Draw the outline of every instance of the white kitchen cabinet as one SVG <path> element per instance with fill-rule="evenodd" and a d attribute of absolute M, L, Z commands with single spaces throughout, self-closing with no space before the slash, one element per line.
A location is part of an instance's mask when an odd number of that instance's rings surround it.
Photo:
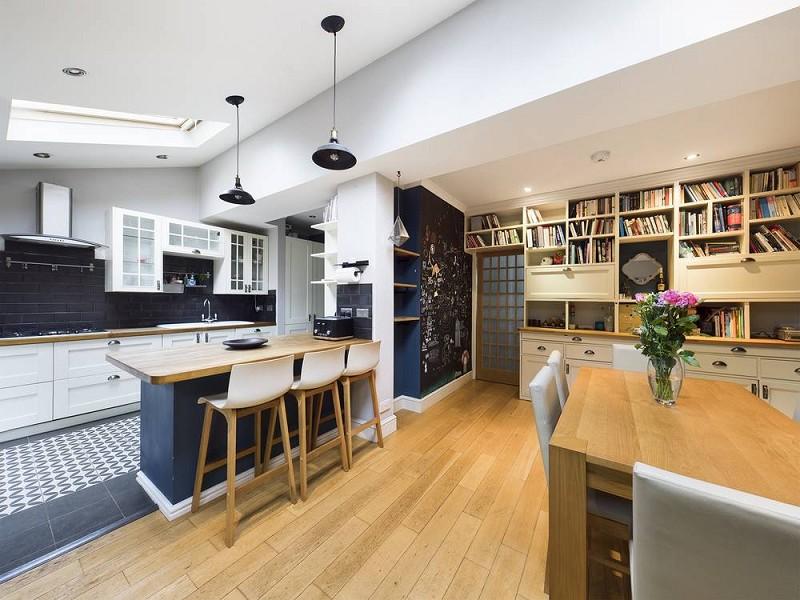
<path fill-rule="evenodd" d="M 0 347 L 0 388 L 34 384 L 53 380 L 53 344 L 25 344 Z"/>
<path fill-rule="evenodd" d="M 780 298 L 793 299 L 800 295 L 800 262 L 790 253 L 776 253 L 751 256 L 731 255 L 720 255 L 715 257 L 691 258 L 678 259 L 677 279 L 679 289 L 689 289 L 704 300 L 719 299 L 758 299 L 775 300 Z"/>
<path fill-rule="evenodd" d="M 581 367 L 600 368 L 613 368 L 612 363 L 607 363 L 588 360 L 566 360 L 565 367 L 568 385 L 571 388 L 574 384 Z"/>
<path fill-rule="evenodd" d="M 162 222 L 163 226 L 162 238 L 164 242 L 162 252 L 170 254 L 185 255 L 210 258 L 222 258 L 224 254 L 223 240 L 224 241 L 223 229 L 198 223 L 184 221 L 176 219 L 164 218 Z"/>
<path fill-rule="evenodd" d="M 532 267 L 526 268 L 525 294 L 525 300 L 577 300 L 614 301 L 615 269 L 615 264 L 590 264 L 588 265 L 565 265 Z"/>
<path fill-rule="evenodd" d="M 107 261 L 106 272 L 106 292 L 158 292 L 162 291 L 163 269 L 162 236 L 161 218 L 155 215 L 114 207 L 109 212 L 107 227 L 107 238 L 110 242 L 110 257 Z"/>
<path fill-rule="evenodd" d="M 45 382 L 29 385 L 19 386 L 0 389 L 0 431 L 6 431 L 36 424 L 52 420 L 53 416 L 53 382 Z"/>
<path fill-rule="evenodd" d="M 287 334 L 310 332 L 312 327 L 312 318 L 314 314 L 320 315 L 324 314 L 324 294 L 321 283 L 312 285 L 311 281 L 319 281 L 324 275 L 324 265 L 318 260 L 313 259 L 311 255 L 324 251 L 324 246 L 319 243 L 297 238 L 286 238 L 285 303 L 286 307 L 285 318 L 285 330 Z"/>
<path fill-rule="evenodd" d="M 773 407 L 785 414 L 792 419 L 800 399 L 800 383 L 775 379 L 761 379 L 761 397 Z"/>
<path fill-rule="evenodd" d="M 194 346 L 198 344 L 219 343 L 223 341 L 237 337 L 235 329 L 225 329 L 221 330 L 208 330 L 192 332 L 183 332 L 163 335 L 163 348 L 187 347 Z"/>
<path fill-rule="evenodd" d="M 94 375 L 116 373 L 122 372 L 106 360 L 106 354 L 122 351 L 139 351 L 144 352 L 161 349 L 162 341 L 160 334 L 152 336 L 138 336 L 68 342 L 58 342 L 54 344 L 54 358 L 53 379 L 57 380 Z"/>
<path fill-rule="evenodd" d="M 254 327 L 240 328 L 236 328 L 235 335 L 236 338 L 256 337 L 263 337 L 270 338 L 277 335 L 277 326 L 252 326 Z"/>
<path fill-rule="evenodd" d="M 710 380 L 716 381 L 720 381 L 737 384 L 749 392 L 759 397 L 760 397 L 759 382 L 757 378 L 735 377 L 696 371 L 689 372 L 687 369 L 686 373 L 686 377 Z"/>
<path fill-rule="evenodd" d="M 246 295 L 263 294 L 267 292 L 268 270 L 268 242 L 266 236 L 229 230 L 224 230 L 224 255 L 222 259 L 215 261 L 214 294 L 237 294 Z"/>
<path fill-rule="evenodd" d="M 532 400 L 529 389 L 529 385 L 532 380 L 541 369 L 547 365 L 547 356 L 539 355 L 523 355 L 520 360 L 520 372 L 519 393 L 520 397 L 528 400 Z"/>
<path fill-rule="evenodd" d="M 53 385 L 53 418 L 57 419 L 140 402 L 140 382 L 135 376 L 119 370 L 113 373 L 87 376 L 55 381 Z"/>

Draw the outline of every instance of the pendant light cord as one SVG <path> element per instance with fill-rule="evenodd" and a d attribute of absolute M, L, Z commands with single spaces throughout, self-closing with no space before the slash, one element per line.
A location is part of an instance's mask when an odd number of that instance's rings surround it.
<path fill-rule="evenodd" d="M 337 36 L 336 32 L 333 33 L 334 41 L 333 66 L 333 129 L 336 130 L 336 91 L 337 69 Z"/>
<path fill-rule="evenodd" d="M 236 108 L 237 137 L 236 146 L 236 177 L 238 181 L 239 175 L 239 142 L 240 136 L 239 113 L 239 106 L 237 103 Z"/>

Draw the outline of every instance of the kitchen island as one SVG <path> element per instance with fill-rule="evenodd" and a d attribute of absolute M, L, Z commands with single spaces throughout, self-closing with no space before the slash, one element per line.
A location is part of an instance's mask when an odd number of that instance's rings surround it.
<path fill-rule="evenodd" d="M 230 350 L 222 344 L 201 345 L 196 348 L 176 348 L 144 352 L 120 352 L 107 355 L 108 362 L 141 379 L 141 463 L 137 479 L 168 519 L 173 519 L 189 511 L 203 418 L 203 407 L 197 404 L 198 397 L 227 391 L 230 372 L 234 365 L 268 360 L 293 355 L 297 360 L 295 368 L 297 374 L 304 353 L 364 343 L 369 340 L 353 339 L 338 341 L 317 340 L 306 334 L 275 337 L 264 347 L 251 350 Z M 209 460 L 224 457 L 226 438 L 224 424 L 221 419 L 214 422 L 209 449 Z M 223 494 L 224 469 L 218 469 L 204 477 L 204 499 Z M 237 442 L 237 448 L 250 448 L 254 442 L 253 416 L 242 419 Z M 237 473 L 246 478 L 252 472 L 253 456 L 244 456 L 237 463 Z M 286 403 L 291 431 L 297 430 L 297 404 L 291 400 Z"/>

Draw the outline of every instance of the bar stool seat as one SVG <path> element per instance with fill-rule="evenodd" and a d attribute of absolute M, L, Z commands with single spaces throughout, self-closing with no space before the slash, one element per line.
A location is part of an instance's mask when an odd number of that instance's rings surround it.
<path fill-rule="evenodd" d="M 266 479 L 279 472 L 287 471 L 290 502 L 295 503 L 297 498 L 284 396 L 292 386 L 294 355 L 273 360 L 232 366 L 228 392 L 198 398 L 198 403 L 205 406 L 204 417 L 191 508 L 192 512 L 198 512 L 203 479 L 206 474 L 226 465 L 226 519 L 225 542 L 228 547 L 233 546 L 236 523 L 240 517 L 235 507 L 236 490 L 243 492 L 260 484 Z M 271 410 L 270 433 L 274 430 L 274 423 L 279 417 L 285 462 L 271 469 L 264 470 L 265 465 L 270 463 L 271 442 L 268 446 L 266 456 L 262 458 L 261 428 L 261 417 L 264 410 Z M 212 421 L 215 413 L 221 414 L 227 422 L 227 451 L 225 457 L 208 463 L 207 457 Z M 255 428 L 254 432 L 255 444 L 250 448 L 237 452 L 237 419 L 254 414 Z M 254 478 L 236 488 L 236 460 L 254 454 Z"/>
<path fill-rule="evenodd" d="M 308 465 L 309 459 L 338 445 L 342 467 L 345 472 L 349 470 L 344 429 L 338 387 L 337 383 L 344 369 L 345 346 L 335 349 L 306 353 L 303 358 L 301 375 L 291 383 L 291 391 L 298 403 L 298 424 L 300 475 L 300 496 L 304 501 L 307 497 Z M 315 445 L 316 438 L 310 439 L 311 432 L 315 430 L 313 424 L 309 424 L 308 419 L 311 414 L 307 405 L 308 400 L 317 401 L 316 427 L 318 428 L 319 416 L 325 396 L 330 391 L 336 421 L 337 437 L 319 446 Z"/>
<path fill-rule="evenodd" d="M 344 420 L 347 442 L 348 462 L 352 467 L 353 455 L 353 437 L 359 433 L 371 427 L 375 427 L 378 446 L 383 448 L 383 437 L 376 381 L 376 368 L 380 359 L 380 340 L 369 343 L 354 345 L 349 350 L 346 367 L 340 379 L 344 392 Z M 365 422 L 353 428 L 351 410 L 351 383 L 368 379 L 373 412 L 372 418 Z"/>

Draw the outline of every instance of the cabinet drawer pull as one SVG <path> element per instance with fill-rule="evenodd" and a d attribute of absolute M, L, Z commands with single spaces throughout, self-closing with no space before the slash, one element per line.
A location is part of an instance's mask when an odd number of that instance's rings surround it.
<path fill-rule="evenodd" d="M 543 351 L 542 352 L 546 350 L 546 347 L 542 345 L 541 345 L 537 347 L 538 352 L 539 351 Z M 800 369 L 797 370 L 800 371 Z"/>
<path fill-rule="evenodd" d="M 201 251 L 198 249 L 193 249 L 192 252 L 194 254 L 201 254 Z"/>
<path fill-rule="evenodd" d="M 794 372 L 799 375 L 800 375 L 800 367 L 799 367 L 794 370 Z"/>
<path fill-rule="evenodd" d="M 712 362 L 712 366 L 719 367 L 723 368 L 728 366 L 726 362 L 719 360 L 717 360 Z"/>
<path fill-rule="evenodd" d="M 731 352 L 740 353 L 745 353 L 748 351 L 743 347 L 739 346 L 736 346 L 731 348 Z"/>
<path fill-rule="evenodd" d="M 209 334 L 207 331 L 205 334 L 205 343 L 209 343 Z"/>
<path fill-rule="evenodd" d="M 200 334 L 198 331 L 196 334 L 196 343 L 200 344 Z"/>
<path fill-rule="evenodd" d="M 593 355 L 596 353 L 592 350 L 588 349 L 589 350 L 585 350 L 584 353 L 586 355 Z"/>
<path fill-rule="evenodd" d="M 582 338 L 578 336 L 573 336 L 571 339 L 571 341 L 576 342 L 581 342 L 582 340 Z"/>
<path fill-rule="evenodd" d="M 109 381 L 113 381 L 118 380 L 120 379 L 120 375 L 116 374 L 111 374 L 113 375 L 109 375 L 107 379 Z"/>
<path fill-rule="evenodd" d="M 740 260 L 741 263 L 752 263 L 756 262 L 756 259 L 752 257 L 745 257 Z"/>
<path fill-rule="evenodd" d="M 111 340 L 108 342 L 108 346 L 120 345 L 122 343 L 118 340 Z"/>
<path fill-rule="evenodd" d="M 571 272 L 572 270 L 572 268 L 570 267 L 563 267 L 562 270 L 562 272 Z"/>
<path fill-rule="evenodd" d="M 758 395 L 757 383 L 752 383 L 751 386 L 751 393 L 755 395 Z"/>
<path fill-rule="evenodd" d="M 254 333 L 258 333 L 262 332 L 262 329 L 260 328 L 256 328 L 255 330 L 254 328 Z"/>
<path fill-rule="evenodd" d="M 769 400 L 769 390 L 767 385 L 762 385 L 762 398 L 765 400 Z"/>

